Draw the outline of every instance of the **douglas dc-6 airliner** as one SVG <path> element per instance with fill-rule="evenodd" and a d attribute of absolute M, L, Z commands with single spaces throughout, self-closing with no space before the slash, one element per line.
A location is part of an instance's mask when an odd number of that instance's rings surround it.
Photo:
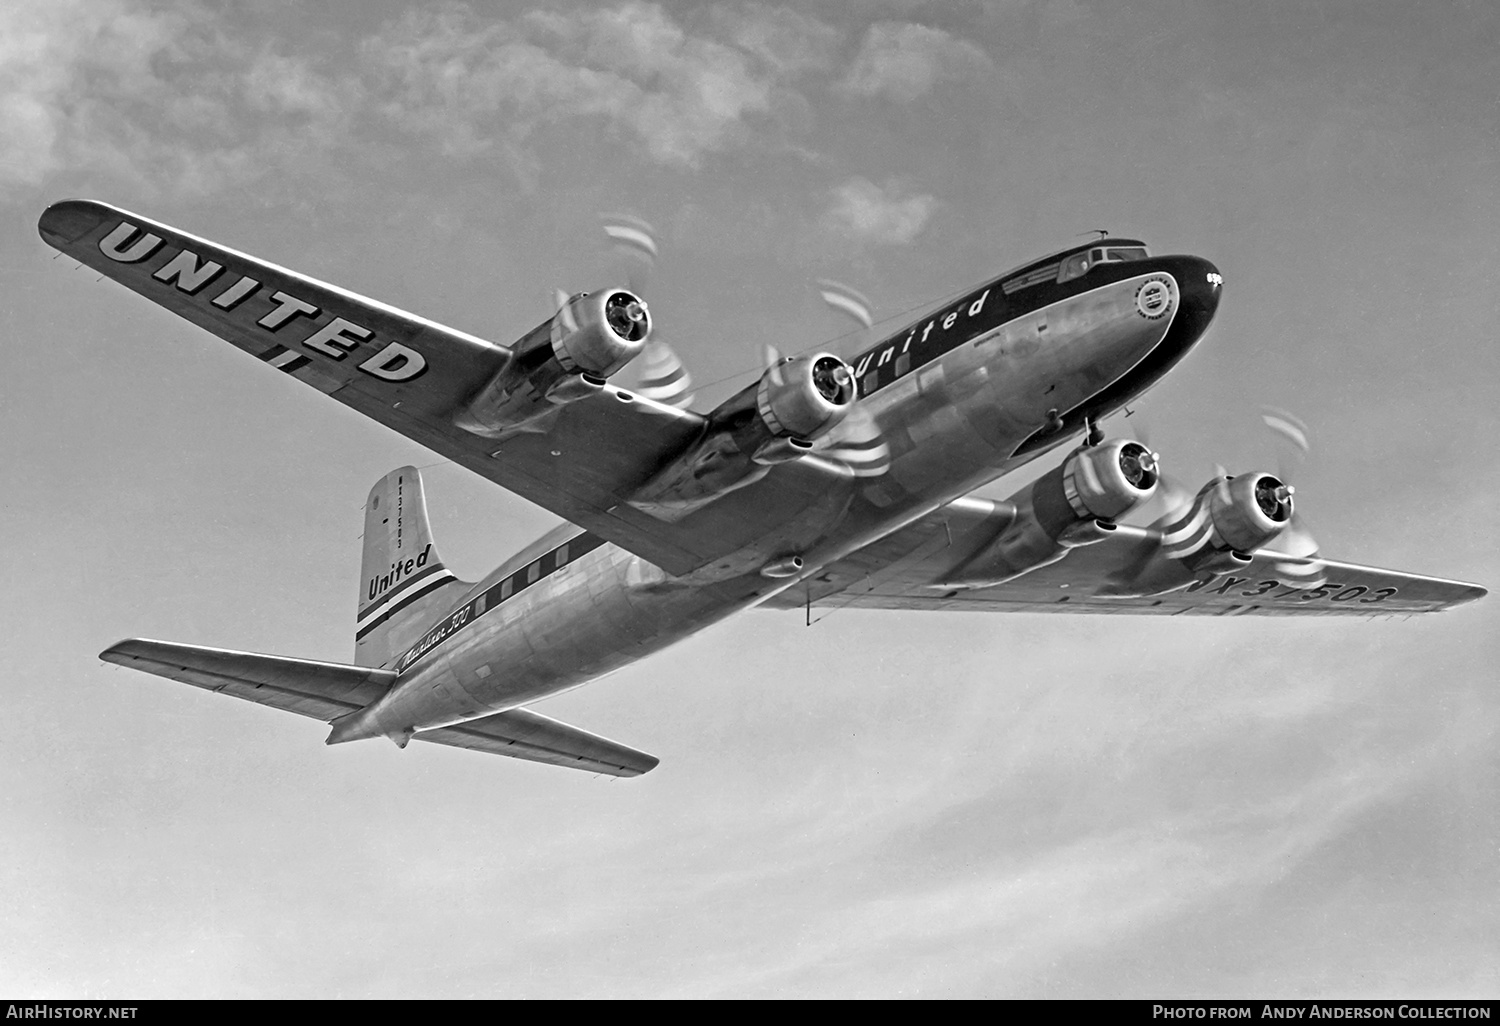
<path fill-rule="evenodd" d="M 1106 439 L 1098 423 L 1159 381 L 1203 336 L 1219 305 L 1223 279 L 1212 263 L 1193 255 L 1152 256 L 1140 241 L 1104 236 L 997 276 L 848 360 L 826 351 L 784 358 L 772 351 L 758 379 L 708 413 L 693 411 L 683 392 L 680 362 L 654 340 L 647 305 L 628 288 L 567 295 L 554 314 L 508 346 L 477 338 L 100 202 L 69 200 L 47 208 L 38 227 L 45 242 L 261 360 L 562 518 L 563 522 L 478 582 L 461 581 L 446 567 L 430 534 L 420 475 L 409 465 L 380 478 L 367 497 L 352 664 L 328 663 L 145 640 L 125 640 L 101 653 L 109 661 L 331 723 L 330 744 L 384 736 L 403 748 L 414 739 L 626 777 L 653 769 L 657 758 L 529 711 L 526 706 L 649 655 L 743 609 L 823 606 L 927 611 L 1360 616 L 1441 610 L 1485 595 L 1480 586 L 1324 560 L 1294 518 L 1291 488 L 1272 473 L 1217 474 L 1195 493 L 1161 480 L 1156 454 L 1136 439 Z M 1061 463 L 1003 502 L 972 497 L 973 490 L 1062 446 L 1072 446 Z M 643 352 L 661 371 L 633 391 L 609 380 Z M 1156 494 L 1164 511 L 1145 527 L 1120 522 Z"/>

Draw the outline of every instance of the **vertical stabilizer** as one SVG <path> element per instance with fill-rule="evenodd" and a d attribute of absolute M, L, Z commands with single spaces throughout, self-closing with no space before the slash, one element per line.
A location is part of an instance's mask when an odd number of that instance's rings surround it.
<path fill-rule="evenodd" d="M 431 538 L 420 473 L 408 465 L 388 473 L 371 490 L 365 506 L 362 567 L 357 609 L 355 662 L 361 666 L 388 667 L 420 638 L 425 630 L 455 602 L 465 586 L 444 565 Z"/>

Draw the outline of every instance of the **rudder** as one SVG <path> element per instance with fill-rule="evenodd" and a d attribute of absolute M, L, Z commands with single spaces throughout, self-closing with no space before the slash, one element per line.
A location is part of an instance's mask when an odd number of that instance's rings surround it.
<path fill-rule="evenodd" d="M 429 625 L 451 605 L 464 586 L 444 565 L 431 538 L 421 477 L 415 468 L 407 466 L 394 470 L 376 482 L 365 503 L 362 567 L 356 617 L 356 665 L 375 667 L 387 667 L 415 644 Z"/>

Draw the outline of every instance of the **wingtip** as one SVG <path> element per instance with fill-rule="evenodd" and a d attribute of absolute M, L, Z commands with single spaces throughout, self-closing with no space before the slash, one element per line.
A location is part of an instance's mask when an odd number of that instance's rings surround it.
<path fill-rule="evenodd" d="M 86 199 L 64 199 L 48 205 L 40 215 L 37 226 L 38 234 L 47 244 L 60 249 L 86 234 L 98 222 L 100 211 L 112 211 L 116 209 L 98 201 Z"/>
<path fill-rule="evenodd" d="M 1487 588 L 1476 584 L 1466 584 L 1464 593 L 1453 602 L 1453 605 L 1457 606 L 1477 601 L 1487 596 L 1489 592 Z"/>
<path fill-rule="evenodd" d="M 103 661 L 114 663 L 123 663 L 129 654 L 128 647 L 140 639 L 127 639 L 115 643 L 99 653 L 98 658 Z"/>

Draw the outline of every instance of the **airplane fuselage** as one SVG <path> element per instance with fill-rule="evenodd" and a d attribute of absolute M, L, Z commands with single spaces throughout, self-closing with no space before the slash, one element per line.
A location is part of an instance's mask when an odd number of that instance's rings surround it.
<path fill-rule="evenodd" d="M 1090 264 L 1088 254 L 1140 246 L 1127 240 L 1103 240 L 1087 248 L 1023 265 L 895 333 L 853 359 L 862 417 L 839 426 L 807 457 L 829 463 L 829 484 L 798 515 L 768 527 L 741 550 L 680 578 L 571 524 L 562 526 L 484 579 L 390 667 L 401 674 L 390 692 L 343 729 L 343 739 L 384 735 L 398 737 L 520 706 L 577 686 L 644 657 L 817 574 L 818 570 L 1058 446 L 1155 384 L 1203 335 L 1217 307 L 1222 279 L 1211 263 L 1192 256 L 1146 257 Z"/>

